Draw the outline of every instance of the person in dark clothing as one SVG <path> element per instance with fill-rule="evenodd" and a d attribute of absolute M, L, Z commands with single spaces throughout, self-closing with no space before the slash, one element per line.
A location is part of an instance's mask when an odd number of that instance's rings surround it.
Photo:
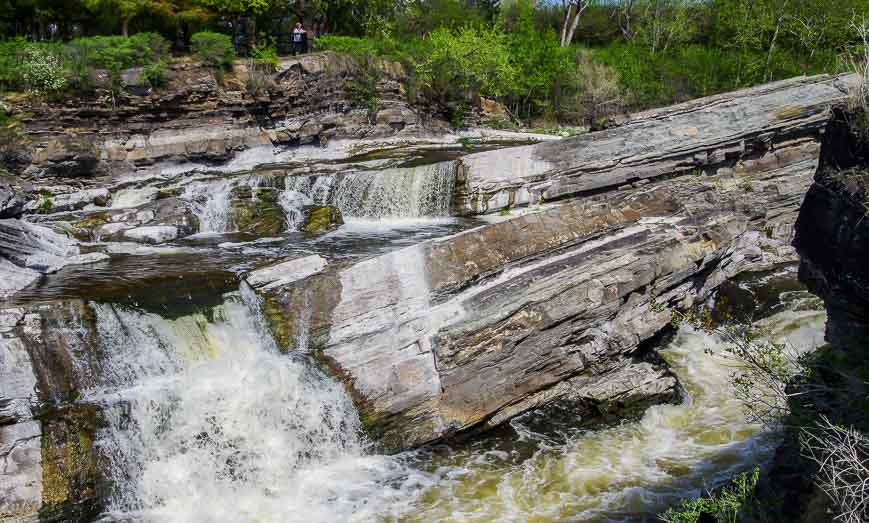
<path fill-rule="evenodd" d="M 297 23 L 293 30 L 292 38 L 293 50 L 293 55 L 307 52 L 307 32 L 303 28 L 301 23 Z"/>

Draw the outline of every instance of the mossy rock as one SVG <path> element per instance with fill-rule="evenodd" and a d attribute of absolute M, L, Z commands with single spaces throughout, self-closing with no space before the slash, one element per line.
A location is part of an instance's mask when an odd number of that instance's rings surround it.
<path fill-rule="evenodd" d="M 279 191 L 271 188 L 262 188 L 238 187 L 232 190 L 233 196 L 231 207 L 233 223 L 240 232 L 247 232 L 262 236 L 268 236 L 280 234 L 286 230 L 286 219 L 283 208 L 279 205 Z"/>
<path fill-rule="evenodd" d="M 99 408 L 92 405 L 71 405 L 45 414 L 42 418 L 43 428 L 42 445 L 43 506 L 40 512 L 40 521 L 56 521 L 89 520 L 100 513 L 100 503 L 105 485 L 101 470 L 100 455 L 95 443 L 96 433 L 105 426 L 105 421 Z"/>
<path fill-rule="evenodd" d="M 317 204 L 310 206 L 305 206 L 302 211 L 303 215 L 302 225 L 299 227 L 303 232 L 314 234 L 326 232 L 336 228 L 344 223 L 343 217 L 341 211 L 337 207 L 329 205 L 318 206 Z"/>
<path fill-rule="evenodd" d="M 158 189 L 157 195 L 156 199 L 159 200 L 171 198 L 180 196 L 181 192 L 181 189 L 177 187 L 171 188 L 162 188 Z"/>

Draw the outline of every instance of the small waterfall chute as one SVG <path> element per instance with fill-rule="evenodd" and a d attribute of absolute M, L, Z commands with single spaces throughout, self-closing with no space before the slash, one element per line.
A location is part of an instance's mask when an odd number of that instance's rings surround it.
<path fill-rule="evenodd" d="M 105 362 L 103 384 L 91 391 L 89 399 L 104 404 L 109 425 L 98 441 L 110 462 L 115 486 L 108 517 L 168 522 L 205 521 L 369 521 L 379 511 L 412 501 L 394 482 L 406 477 L 408 472 L 398 459 L 366 454 L 366 446 L 352 402 L 341 384 L 326 376 L 307 357 L 281 354 L 266 331 L 252 292 L 242 288 L 242 299 L 235 297 L 213 311 L 212 320 L 198 314 L 171 320 L 123 307 L 95 305 L 100 340 L 109 359 Z"/>
<path fill-rule="evenodd" d="M 428 165 L 406 168 L 395 168 L 378 171 L 362 171 L 336 174 L 292 176 L 287 178 L 285 191 L 303 195 L 317 205 L 334 205 L 340 209 L 345 218 L 370 219 L 392 219 L 442 217 L 449 215 L 455 183 L 456 162 L 442 162 Z"/>

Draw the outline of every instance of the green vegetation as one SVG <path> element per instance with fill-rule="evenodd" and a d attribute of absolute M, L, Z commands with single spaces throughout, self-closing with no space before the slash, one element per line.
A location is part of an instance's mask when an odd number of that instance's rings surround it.
<path fill-rule="evenodd" d="M 136 66 L 146 67 L 145 75 L 148 80 L 162 83 L 169 58 L 169 44 L 161 35 L 154 33 L 139 33 L 131 37 L 101 36 L 77 38 L 65 44 L 52 42 L 32 42 L 19 38 L 0 43 L 0 90 L 20 90 L 42 95 L 60 92 L 68 88 L 85 91 L 93 87 L 97 69 L 108 71 L 113 82 L 117 82 L 122 70 Z"/>
<path fill-rule="evenodd" d="M 200 32 L 193 35 L 191 39 L 191 46 L 194 57 L 201 62 L 208 66 L 216 69 L 225 68 L 230 68 L 235 58 L 235 51 L 230 37 L 224 34 L 209 32 Z"/>
<path fill-rule="evenodd" d="M 705 521 L 720 523 L 737 523 L 748 520 L 750 514 L 758 511 L 758 502 L 755 496 L 755 490 L 760 474 L 759 469 L 755 469 L 751 474 L 743 473 L 729 486 L 722 489 L 718 493 L 712 492 L 706 497 L 689 500 L 683 500 L 678 507 L 667 510 L 661 517 L 665 523 L 698 523 Z"/>
<path fill-rule="evenodd" d="M 26 90 L 42 96 L 68 89 L 92 89 L 96 70 L 107 70 L 115 80 L 122 68 L 148 65 L 145 77 L 155 87 L 164 83 L 169 44 L 207 63 L 220 78 L 238 54 L 251 57 L 258 73 L 247 90 L 257 92 L 267 83 L 260 78 L 287 48 L 287 36 L 295 21 L 302 21 L 315 48 L 352 54 L 365 63 L 378 56 L 401 62 L 409 74 L 408 91 L 415 99 L 434 105 L 459 126 L 462 114 L 475 104 L 477 94 L 502 102 L 514 118 L 550 129 L 566 122 L 596 128 L 605 126 L 619 113 L 667 104 L 801 74 L 832 73 L 856 66 L 847 58 L 865 45 L 853 21 L 869 14 L 869 1 L 860 0 L 570 0 L 560 3 L 529 0 L 410 0 L 404 3 L 375 0 L 113 0 L 6 0 L 0 14 L 0 90 Z M 374 108 L 373 97 L 367 96 L 366 105 Z M 133 36 L 100 36 L 113 33 Z"/>

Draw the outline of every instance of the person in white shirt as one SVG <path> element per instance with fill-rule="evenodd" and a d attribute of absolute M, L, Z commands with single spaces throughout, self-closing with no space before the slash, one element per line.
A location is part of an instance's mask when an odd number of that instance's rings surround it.
<path fill-rule="evenodd" d="M 295 25 L 293 30 L 292 43 L 293 55 L 306 52 L 307 44 L 307 33 L 300 22 Z"/>

